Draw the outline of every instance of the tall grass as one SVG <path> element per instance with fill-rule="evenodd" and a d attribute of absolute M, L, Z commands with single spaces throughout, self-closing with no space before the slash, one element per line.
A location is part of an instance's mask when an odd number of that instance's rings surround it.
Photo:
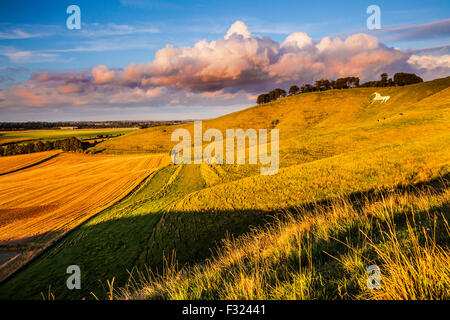
<path fill-rule="evenodd" d="M 373 291 L 369 297 L 375 299 L 392 299 L 396 300 L 405 299 L 409 300 L 414 299 L 450 299 L 450 253 L 448 249 L 437 245 L 435 237 L 437 216 L 433 216 L 434 222 L 433 229 L 424 227 L 417 229 L 407 221 L 407 233 L 410 245 L 407 249 L 402 244 L 397 237 L 395 229 L 395 224 L 391 223 L 389 232 L 385 232 L 386 241 L 386 245 L 382 246 L 371 244 L 382 263 L 385 274 L 383 278 L 383 288 L 379 291 Z M 442 216 L 442 221 L 446 229 L 447 235 L 450 235 L 450 230 L 446 219 Z"/>
<path fill-rule="evenodd" d="M 448 245 L 450 237 L 450 229 L 448 224 L 450 192 L 448 181 L 441 186 L 379 192 L 359 200 L 340 198 L 332 203 L 311 208 L 299 208 L 295 213 L 287 213 L 288 217 L 262 229 L 256 230 L 238 239 L 228 238 L 212 260 L 186 268 L 179 268 L 175 260 L 166 261 L 166 267 L 163 273 L 157 274 L 147 270 L 130 279 L 128 285 L 116 291 L 116 298 L 125 299 L 446 299 L 450 298 L 450 257 Z M 374 264 L 381 268 L 381 290 L 368 290 L 366 268 Z"/>

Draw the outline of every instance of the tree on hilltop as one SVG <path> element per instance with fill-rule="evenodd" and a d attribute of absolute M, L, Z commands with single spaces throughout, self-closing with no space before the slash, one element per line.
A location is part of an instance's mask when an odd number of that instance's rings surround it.
<path fill-rule="evenodd" d="M 256 103 L 257 101 L 257 104 L 261 104 L 265 103 L 265 94 L 261 94 L 259 95 L 258 95 L 257 99 Z"/>
<path fill-rule="evenodd" d="M 298 94 L 300 89 L 297 85 L 294 85 L 290 87 L 289 91 L 289 95 L 294 95 Z"/>
<path fill-rule="evenodd" d="M 315 81 L 315 86 L 318 91 L 323 91 L 331 89 L 331 85 L 329 80 L 324 79 L 320 79 L 320 80 Z"/>
<path fill-rule="evenodd" d="M 380 84 L 381 87 L 386 87 L 388 84 L 388 75 L 387 73 L 383 73 L 379 76 L 381 77 Z"/>
<path fill-rule="evenodd" d="M 415 74 L 409 73 L 405 73 L 401 72 L 395 74 L 394 77 L 393 81 L 396 86 L 401 86 L 418 83 L 424 82 L 422 81 L 424 80 Z"/>
<path fill-rule="evenodd" d="M 303 93 L 311 92 L 315 91 L 315 87 L 310 84 L 306 84 L 304 85 L 300 88 L 300 91 Z"/>

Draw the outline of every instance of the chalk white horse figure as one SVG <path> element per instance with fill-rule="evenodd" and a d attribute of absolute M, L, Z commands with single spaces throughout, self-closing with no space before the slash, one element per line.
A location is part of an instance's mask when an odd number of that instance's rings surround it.
<path fill-rule="evenodd" d="M 375 97 L 373 99 L 371 104 L 372 104 L 376 101 L 381 100 L 381 104 L 386 103 L 390 98 L 390 96 L 382 96 L 378 93 L 376 92 L 374 93 Z"/>

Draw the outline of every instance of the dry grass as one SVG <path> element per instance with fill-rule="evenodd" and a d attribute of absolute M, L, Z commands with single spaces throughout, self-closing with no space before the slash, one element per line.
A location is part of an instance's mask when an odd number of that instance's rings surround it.
<path fill-rule="evenodd" d="M 435 299 L 439 300 L 450 299 L 450 252 L 447 241 L 445 248 L 436 244 L 436 229 L 438 216 L 427 216 L 433 222 L 429 227 L 416 225 L 412 215 L 412 221 L 407 220 L 407 229 L 408 247 L 398 237 L 395 223 L 390 219 L 388 225 L 389 229 L 383 232 L 384 241 L 383 245 L 378 245 L 370 241 L 370 243 L 383 266 L 382 289 L 366 292 L 360 297 L 364 298 L 390 300 L 414 300 Z M 450 235 L 450 228 L 444 215 L 440 222 L 445 229 L 448 237 Z M 446 212 L 447 219 L 450 212 Z"/>
<path fill-rule="evenodd" d="M 450 299 L 450 256 L 448 247 L 441 245 L 450 239 L 450 230 L 448 226 L 449 210 L 445 209 L 450 199 L 450 189 L 447 184 L 444 192 L 427 188 L 423 190 L 384 192 L 363 200 L 356 206 L 350 200 L 343 198 L 330 205 L 319 206 L 311 210 L 300 208 L 296 215 L 263 230 L 257 230 L 238 239 L 228 238 L 214 259 L 201 264 L 179 270 L 175 260 L 168 261 L 163 274 L 140 273 L 138 277 L 131 279 L 129 285 L 116 291 L 116 298 L 121 299 L 323 299 Z M 369 290 L 366 285 L 367 278 L 366 267 L 372 264 L 378 265 L 381 270 L 382 290 Z"/>
<path fill-rule="evenodd" d="M 270 176 L 253 176 L 207 188 L 191 194 L 180 201 L 172 205 L 171 210 L 176 211 L 229 210 L 277 210 L 312 202 L 335 198 L 355 192 L 362 192 L 378 188 L 387 188 L 399 185 L 407 185 L 431 180 L 450 173 L 450 152 L 442 145 L 450 145 L 450 133 L 433 137 L 421 138 L 409 143 L 397 144 L 366 150 L 362 152 L 351 152 L 337 156 L 280 169 L 276 175 Z"/>

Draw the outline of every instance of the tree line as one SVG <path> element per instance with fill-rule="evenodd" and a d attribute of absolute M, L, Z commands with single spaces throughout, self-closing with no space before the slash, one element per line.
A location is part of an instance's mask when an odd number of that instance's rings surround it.
<path fill-rule="evenodd" d="M 141 121 L 70 121 L 48 122 L 43 121 L 17 122 L 0 122 L 0 131 L 34 130 L 63 130 L 64 128 L 81 129 L 96 129 L 119 128 L 136 128 L 134 127 L 145 128 L 167 125 L 184 123 L 185 121 L 178 120 L 168 121 L 143 120 Z"/>
<path fill-rule="evenodd" d="M 258 95 L 256 103 L 261 104 L 277 100 L 288 95 L 297 95 L 297 94 L 335 89 L 345 89 L 361 87 L 382 87 L 401 86 L 423 82 L 423 79 L 415 74 L 399 72 L 395 74 L 393 78 L 388 78 L 388 74 L 384 73 L 380 75 L 381 79 L 378 81 L 371 81 L 360 84 L 360 80 L 359 77 L 345 77 L 334 80 L 321 79 L 316 81 L 314 85 L 309 84 L 305 84 L 299 87 L 296 85 L 292 85 L 287 93 L 284 89 L 277 88 L 269 92 Z"/>
<path fill-rule="evenodd" d="M 41 142 L 43 141 L 31 142 L 24 144 L 8 144 L 5 146 L 0 146 L 0 156 L 7 156 L 24 154 L 54 150 L 60 150 L 67 151 L 80 152 L 84 150 L 88 145 L 88 143 L 85 143 L 74 137 L 70 137 L 62 140 L 49 141 Z"/>

